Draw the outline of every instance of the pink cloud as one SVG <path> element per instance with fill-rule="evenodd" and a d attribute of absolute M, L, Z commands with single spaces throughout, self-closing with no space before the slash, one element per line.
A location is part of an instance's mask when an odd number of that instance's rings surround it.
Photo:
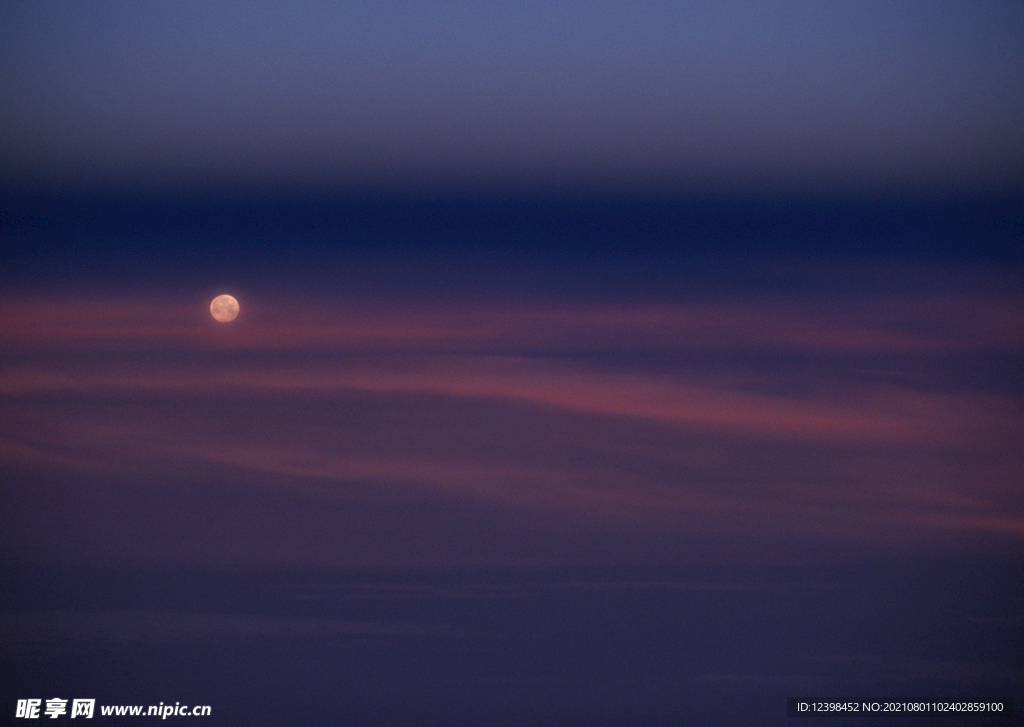
<path fill-rule="evenodd" d="M 584 349 L 621 346 L 644 350 L 687 348 L 697 350 L 776 347 L 822 351 L 948 351 L 986 349 L 1017 350 L 1024 348 L 1024 300 L 1004 298 L 911 298 L 729 302 L 703 304 L 553 307 L 425 304 L 421 306 L 341 301 L 325 307 L 311 307 L 307 302 L 291 300 L 250 301 L 243 298 L 243 315 L 232 325 L 217 324 L 209 317 L 204 301 L 149 299 L 114 301 L 63 299 L 0 299 L 0 340 L 27 346 L 59 343 L 95 346 L 120 342 L 161 348 L 190 347 L 220 350 L 406 350 L 439 346 L 454 350 L 557 346 Z"/>
<path fill-rule="evenodd" d="M 1015 435 L 1024 423 L 1018 399 L 1004 394 L 913 385 L 864 377 L 859 356 L 904 373 L 899 356 L 908 352 L 1018 351 L 1022 346 L 1019 302 L 981 300 L 839 302 L 812 306 L 771 302 L 649 308 L 459 309 L 439 306 L 400 311 L 353 307 L 316 312 L 300 325 L 288 325 L 289 306 L 253 307 L 244 327 L 221 326 L 166 302 L 93 303 L 4 301 L 0 340 L 11 355 L 0 378 L 0 462 L 58 480 L 66 474 L 144 482 L 200 480 L 225 489 L 245 482 L 322 498 L 327 502 L 363 501 L 386 505 L 421 496 L 452 498 L 521 512 L 578 513 L 611 527 L 708 532 L 785 532 L 803 537 L 900 542 L 955 533 L 987 533 L 1024 539 L 1024 505 L 1019 497 L 1022 456 Z M 599 360 L 604 350 L 627 353 L 648 350 L 829 354 L 828 364 L 783 372 L 754 360 L 723 370 Z"/>

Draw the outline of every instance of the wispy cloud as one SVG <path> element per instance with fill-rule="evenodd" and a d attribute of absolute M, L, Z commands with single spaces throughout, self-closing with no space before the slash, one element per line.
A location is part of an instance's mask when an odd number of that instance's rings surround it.
<path fill-rule="evenodd" d="M 537 306 L 450 305 L 435 303 L 423 306 L 341 301 L 322 308 L 295 299 L 243 301 L 243 315 L 232 328 L 211 322 L 202 303 L 191 299 L 86 300 L 54 298 L 7 298 L 0 301 L 0 335 L 6 343 L 27 346 L 55 343 L 102 346 L 124 342 L 138 347 L 249 350 L 401 351 L 431 349 L 470 351 L 518 350 L 535 348 L 661 350 L 691 349 L 703 351 L 770 347 L 797 350 L 858 352 L 953 351 L 986 349 L 1019 350 L 1024 347 L 1024 302 L 1009 297 L 889 297 L 804 301 L 732 301 L 692 304 Z"/>
<path fill-rule="evenodd" d="M 406 312 L 363 309 L 314 311 L 307 322 L 286 303 L 257 310 L 237 329 L 185 315 L 177 301 L 98 303 L 5 301 L 0 333 L 5 347 L 0 452 L 3 463 L 56 483 L 69 475 L 116 481 L 201 481 L 220 489 L 251 481 L 278 491 L 299 491 L 332 502 L 362 502 L 386 509 L 411 498 L 438 496 L 520 511 L 573 512 L 610 524 L 667 530 L 771 533 L 892 543 L 965 532 L 1024 538 L 1024 504 L 1019 496 L 1021 396 L 976 386 L 968 371 L 937 386 L 906 362 L 915 354 L 941 370 L 949 357 L 987 353 L 1016 355 L 1023 349 L 1019 301 L 981 299 L 831 302 L 820 306 L 769 301 L 697 307 L 500 309 L 425 305 Z"/>

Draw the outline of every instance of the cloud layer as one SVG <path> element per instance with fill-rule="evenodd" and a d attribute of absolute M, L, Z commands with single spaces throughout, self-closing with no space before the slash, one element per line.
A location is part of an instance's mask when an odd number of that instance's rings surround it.
<path fill-rule="evenodd" d="M 209 523 L 177 552 L 184 558 L 232 559 L 247 551 L 241 523 L 259 514 L 232 493 L 262 492 L 279 535 L 311 558 L 325 547 L 307 528 L 345 538 L 373 523 L 390 547 L 467 531 L 489 542 L 491 552 L 517 552 L 524 544 L 523 528 L 540 530 L 535 550 L 559 538 L 558 518 L 572 517 L 585 534 L 572 550 L 587 552 L 603 537 L 631 537 L 705 542 L 744 539 L 893 546 L 1024 538 L 1024 506 L 1019 495 L 1021 393 L 990 371 L 995 362 L 1020 356 L 1022 305 L 1013 299 L 930 299 L 795 303 L 768 301 L 657 307 L 506 307 L 436 305 L 391 310 L 357 306 L 312 312 L 283 300 L 245 305 L 237 326 L 210 323 L 178 300 L 105 302 L 7 299 L 3 305 L 4 375 L 0 381 L 4 413 L 0 452 L 5 469 L 19 474 L 22 517 L 11 523 L 23 557 L 59 558 L 59 546 L 38 546 L 51 524 L 36 521 L 67 496 L 102 521 L 113 516 L 103 503 L 127 496 L 136 504 L 132 537 L 148 543 L 142 516 L 182 491 Z"/>

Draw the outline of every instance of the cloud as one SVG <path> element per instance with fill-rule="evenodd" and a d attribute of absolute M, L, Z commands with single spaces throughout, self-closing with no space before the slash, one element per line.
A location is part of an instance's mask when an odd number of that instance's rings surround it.
<path fill-rule="evenodd" d="M 0 301 L 0 336 L 6 342 L 29 348 L 71 344 L 94 351 L 124 343 L 143 350 L 282 351 L 364 352 L 457 351 L 462 353 L 528 350 L 734 351 L 770 349 L 792 351 L 855 353 L 944 352 L 987 350 L 1021 350 L 1024 346 L 1024 302 L 1006 297 L 890 297 L 786 302 L 780 300 L 666 305 L 497 306 L 482 304 L 387 305 L 379 302 L 335 301 L 330 307 L 312 308 L 300 300 L 248 300 L 242 296 L 243 317 L 230 328 L 210 321 L 205 302 L 188 299 L 146 299 L 120 300 L 9 297 Z"/>
<path fill-rule="evenodd" d="M 240 328 L 218 327 L 172 301 L 103 303 L 5 301 L 0 334 L 9 350 L 1 383 L 0 460 L 51 490 L 68 479 L 224 490 L 252 488 L 317 498 L 327 506 L 374 507 L 380 514 L 416 503 L 470 503 L 523 516 L 570 514 L 608 528 L 696 537 L 747 534 L 891 544 L 946 540 L 950 534 L 1023 538 L 1024 516 L 1018 488 L 1020 397 L 1011 390 L 979 386 L 969 370 L 956 374 L 964 356 L 1014 355 L 1021 349 L 1018 302 L 983 299 L 835 302 L 818 306 L 770 301 L 656 308 L 424 306 L 400 311 L 342 308 L 316 312 L 310 321 L 287 326 L 288 304 L 257 309 Z M 440 517 L 428 506 L 421 517 Z"/>

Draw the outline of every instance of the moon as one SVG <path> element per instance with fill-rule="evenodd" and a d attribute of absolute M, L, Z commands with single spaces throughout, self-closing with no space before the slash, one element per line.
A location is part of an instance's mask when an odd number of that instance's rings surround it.
<path fill-rule="evenodd" d="M 216 297 L 210 304 L 210 311 L 214 319 L 220 322 L 229 322 L 233 320 L 238 316 L 240 308 L 237 300 L 231 295 L 224 294 Z"/>

